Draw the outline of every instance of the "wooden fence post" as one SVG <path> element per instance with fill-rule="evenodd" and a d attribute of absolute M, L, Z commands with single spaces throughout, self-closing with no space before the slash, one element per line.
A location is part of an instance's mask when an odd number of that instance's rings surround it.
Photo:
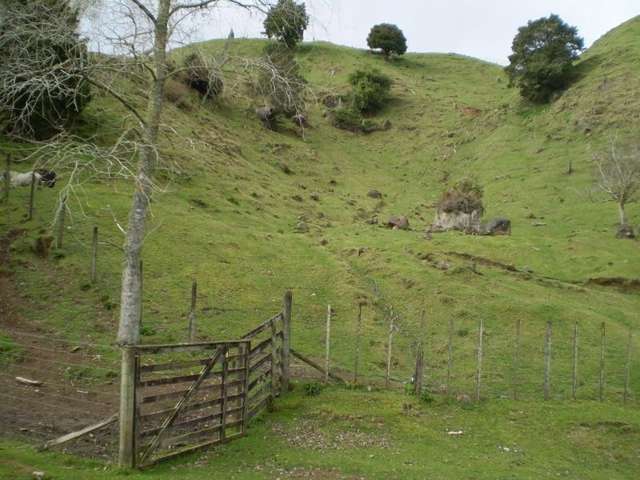
<path fill-rule="evenodd" d="M 630 387 L 631 363 L 632 353 L 631 355 L 632 349 L 632 339 L 633 335 L 631 329 L 629 329 L 628 338 L 626 357 L 625 373 L 624 394 L 624 403 L 626 404 L 628 400 Z"/>
<path fill-rule="evenodd" d="M 194 342 L 196 338 L 196 314 L 197 292 L 197 280 L 193 280 L 192 284 L 191 295 L 190 311 L 188 317 L 188 333 L 190 342 Z"/>
<path fill-rule="evenodd" d="M 242 390 L 243 394 L 242 401 L 242 435 L 246 434 L 249 421 L 249 389 L 250 367 L 250 361 L 251 343 L 246 341 L 243 345 L 243 385 Z M 275 353 L 275 344 L 272 344 L 272 383 L 271 394 L 272 396 L 276 386 L 275 381 L 275 373 L 274 375 L 275 368 L 273 364 Z"/>
<path fill-rule="evenodd" d="M 386 372 L 385 383 L 385 387 L 389 389 L 390 383 L 391 370 L 392 358 L 392 346 L 393 336 L 395 325 L 395 317 L 392 309 L 391 311 L 391 315 L 389 332 L 388 337 L 387 360 Z"/>
<path fill-rule="evenodd" d="M 603 402 L 604 398 L 605 374 L 605 357 L 606 337 L 605 322 L 602 322 L 601 327 L 601 338 L 600 361 L 599 384 L 599 401 Z"/>
<path fill-rule="evenodd" d="M 27 218 L 29 221 L 33 219 L 34 208 L 36 184 L 36 176 L 35 172 L 32 172 L 31 179 L 30 188 L 30 192 L 28 208 L 28 216 Z"/>
<path fill-rule="evenodd" d="M 331 305 L 327 305 L 326 326 L 325 349 L 325 382 L 327 383 L 329 382 L 330 362 L 330 354 L 331 332 Z"/>
<path fill-rule="evenodd" d="M 271 337 L 271 365 L 270 369 L 271 379 L 271 389 L 270 394 L 272 401 L 275 397 L 277 391 L 279 391 L 278 388 L 279 381 L 278 380 L 278 360 L 277 337 L 277 328 L 276 321 L 272 320 L 270 323 Z"/>
<path fill-rule="evenodd" d="M 285 393 L 289 390 L 290 372 L 290 356 L 291 334 L 292 304 L 292 292 L 288 290 L 285 294 L 283 304 L 283 335 L 281 367 L 282 376 L 281 387 L 281 392 Z"/>
<path fill-rule="evenodd" d="M 551 351 L 552 329 L 552 322 L 548 320 L 545 337 L 544 352 L 544 399 L 549 401 L 550 397 L 550 391 L 551 369 Z"/>
<path fill-rule="evenodd" d="M 451 381 L 453 358 L 453 331 L 454 327 L 453 318 L 449 318 L 448 343 L 448 353 L 447 368 L 446 387 L 447 395 L 451 395 Z"/>
<path fill-rule="evenodd" d="M 513 399 L 518 401 L 519 374 L 520 347 L 521 343 L 521 320 L 519 317 L 516 321 L 516 329 L 515 336 L 514 355 L 512 369 L 512 377 Z"/>
<path fill-rule="evenodd" d="M 134 347 L 128 346 L 122 347 L 121 374 L 120 397 L 119 428 L 119 459 L 118 463 L 121 468 L 131 469 L 136 467 L 135 428 L 136 394 L 136 352 Z"/>
<path fill-rule="evenodd" d="M 424 355 L 423 336 L 425 332 L 425 319 L 426 313 L 424 309 L 421 314 L 420 330 L 419 337 L 414 376 L 414 394 L 419 396 L 422 392 L 423 388 L 424 366 Z"/>
<path fill-rule="evenodd" d="M 576 321 L 574 325 L 573 338 L 573 350 L 572 381 L 572 399 L 576 400 L 577 395 L 578 377 L 578 322 Z"/>
<path fill-rule="evenodd" d="M 483 346 L 484 326 L 484 322 L 481 317 L 479 325 L 477 357 L 476 382 L 476 391 L 475 393 L 476 401 L 480 402 L 481 392 L 482 365 L 483 357 Z"/>
<path fill-rule="evenodd" d="M 66 194 L 61 198 L 61 200 L 57 210 L 55 217 L 55 248 L 58 249 L 62 248 L 63 243 L 66 208 L 67 197 Z"/>
<path fill-rule="evenodd" d="M 222 356 L 222 367 L 220 388 L 221 404 L 221 410 L 220 439 L 223 443 L 226 438 L 227 408 L 227 402 L 228 390 L 226 384 L 228 377 L 229 364 L 228 359 L 228 346 L 225 344 Z"/>
<path fill-rule="evenodd" d="M 356 346 L 355 350 L 354 371 L 354 378 L 353 380 L 354 384 L 357 384 L 359 371 L 359 361 L 361 344 L 361 340 L 362 316 L 362 304 L 363 303 L 359 302 L 358 307 L 358 316 L 356 330 Z"/>
<path fill-rule="evenodd" d="M 92 245 L 92 255 L 91 260 L 90 279 L 91 283 L 95 285 L 97 278 L 97 267 L 98 245 L 98 226 L 93 226 Z"/>

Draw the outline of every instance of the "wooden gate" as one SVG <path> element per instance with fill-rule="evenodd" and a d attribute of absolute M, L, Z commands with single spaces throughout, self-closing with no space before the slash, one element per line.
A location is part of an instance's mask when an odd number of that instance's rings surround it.
<path fill-rule="evenodd" d="M 120 443 L 120 465 L 127 467 L 144 467 L 186 453 L 227 442 L 245 435 L 250 419 L 266 409 L 280 392 L 288 387 L 289 338 L 290 299 L 288 309 L 286 302 L 284 311 L 267 320 L 238 340 L 164 345 L 140 345 L 126 348 L 123 355 L 123 379 L 121 404 Z M 127 364 L 132 366 L 131 389 L 127 388 L 126 376 Z"/>

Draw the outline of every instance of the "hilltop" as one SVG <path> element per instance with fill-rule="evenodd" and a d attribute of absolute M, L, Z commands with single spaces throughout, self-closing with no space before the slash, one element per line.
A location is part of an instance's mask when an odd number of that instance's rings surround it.
<path fill-rule="evenodd" d="M 349 133 L 330 126 L 320 101 L 312 107 L 304 140 L 287 127 L 277 133 L 264 129 L 252 112 L 254 104 L 241 84 L 228 85 L 217 105 L 201 105 L 194 93 L 167 105 L 162 146 L 163 168 L 144 251 L 144 343 L 185 340 L 191 279 L 199 280 L 198 323 L 201 338 L 232 338 L 279 309 L 283 291 L 291 289 L 294 295 L 293 346 L 311 356 L 322 357 L 325 306 L 335 309 L 333 356 L 336 364 L 347 369 L 353 365 L 353 342 L 358 302 L 365 302 L 362 370 L 379 376 L 384 370 L 389 307 L 400 315 L 393 359 L 394 375 L 406 380 L 412 374 L 415 340 L 423 336 L 419 312 L 426 310 L 431 389 L 437 390 L 445 377 L 447 323 L 453 317 L 457 336 L 457 381 L 461 392 L 471 388 L 477 322 L 483 318 L 488 332 L 487 387 L 495 395 L 506 395 L 514 323 L 519 318 L 526 327 L 524 391 L 539 392 L 542 340 L 546 322 L 552 320 L 557 341 L 557 398 L 564 398 L 569 388 L 569 341 L 574 322 L 579 321 L 589 351 L 583 373 L 590 381 L 584 390 L 594 391 L 600 322 L 606 321 L 612 397 L 619 397 L 624 342 L 629 328 L 638 329 L 638 288 L 620 288 L 637 280 L 640 269 L 637 241 L 615 240 L 616 207 L 593 193 L 591 156 L 613 136 L 638 136 L 640 128 L 640 16 L 606 34 L 581 57 L 577 81 L 548 107 L 523 104 L 499 66 L 458 55 L 410 54 L 389 63 L 369 52 L 323 43 L 304 43 L 296 54 L 305 77 L 318 99 L 329 93 L 346 92 L 348 75 L 359 67 L 376 67 L 393 78 L 392 101 L 375 119 L 390 122 L 391 129 L 367 135 Z M 121 180 L 86 181 L 71 205 L 73 216 L 63 250 L 47 261 L 31 254 L 33 240 L 53 219 L 57 191 L 40 190 L 35 221 L 20 224 L 28 191 L 20 190 L 12 197 L 9 225 L 23 230 L 11 243 L 11 263 L 3 266 L 10 317 L 1 323 L 75 340 L 112 343 L 117 325 L 122 236 L 116 224 L 126 222 L 132 185 Z M 424 233 L 434 218 L 436 201 L 449 183 L 468 175 L 476 177 L 485 188 L 486 217 L 508 217 L 514 225 L 511 237 L 486 237 L 441 232 L 426 240 Z M 123 132 L 125 112 L 110 99 L 96 94 L 75 133 L 108 146 Z M 98 285 L 88 286 L 89 248 L 93 224 L 101 231 Z M 230 55 L 258 56 L 266 42 L 259 40 L 234 40 Z M 376 215 L 381 224 L 392 215 L 407 215 L 411 231 L 395 231 L 368 222 Z M 206 52 L 221 52 L 222 40 L 197 45 Z M 640 206 L 631 205 L 628 213 L 634 224 L 640 223 Z M 132 82 L 131 93 L 141 103 L 145 99 Z M 366 195 L 373 188 L 383 193 L 382 201 Z M 640 369 L 634 370 L 632 383 L 640 386 Z M 545 412 L 537 410 L 537 421 L 544 421 Z M 17 148 L 4 140 L 2 147 Z"/>

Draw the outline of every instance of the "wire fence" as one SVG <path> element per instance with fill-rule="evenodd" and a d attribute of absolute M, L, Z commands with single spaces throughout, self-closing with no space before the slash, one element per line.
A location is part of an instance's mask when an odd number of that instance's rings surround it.
<path fill-rule="evenodd" d="M 640 384 L 639 344 L 631 329 L 614 321 L 602 323 L 558 320 L 525 323 L 516 319 L 489 319 L 459 318 L 436 322 L 420 321 L 421 313 L 417 311 L 412 322 L 403 321 L 399 313 L 388 309 L 381 314 L 365 306 L 360 316 L 358 307 L 335 315 L 327 322 L 326 306 L 319 305 L 313 310 L 317 316 L 311 328 L 293 321 L 292 346 L 349 383 L 385 386 L 413 391 L 419 350 L 423 351 L 422 395 L 443 395 L 463 400 L 506 398 L 528 400 L 600 400 L 638 404 Z M 326 331 L 326 325 L 330 325 L 329 337 Z"/>

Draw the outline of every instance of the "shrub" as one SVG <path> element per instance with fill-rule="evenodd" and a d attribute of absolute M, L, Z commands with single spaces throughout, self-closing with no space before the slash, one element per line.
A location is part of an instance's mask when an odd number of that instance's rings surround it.
<path fill-rule="evenodd" d="M 209 99 L 215 98 L 222 94 L 224 88 L 224 84 L 220 73 L 207 64 L 206 60 L 199 53 L 192 53 L 185 58 L 183 63 L 185 68 L 184 80 L 187 85 L 198 92 L 203 97 Z"/>
<path fill-rule="evenodd" d="M 392 81 L 388 76 L 375 69 L 373 70 L 358 70 L 349 76 L 349 81 L 352 87 L 352 95 L 353 107 L 358 111 L 364 113 L 374 113 L 380 110 L 388 100 L 391 87 Z"/>
<path fill-rule="evenodd" d="M 484 212 L 483 201 L 483 189 L 477 182 L 469 178 L 465 178 L 458 182 L 451 188 L 444 192 L 438 204 L 438 210 L 444 212 L 451 213 L 458 212 L 470 214 L 475 211 Z"/>
<path fill-rule="evenodd" d="M 173 79 L 168 79 L 165 84 L 164 93 L 165 98 L 170 102 L 176 105 L 178 108 L 186 110 L 190 107 L 188 100 L 189 96 L 189 91 L 187 86 L 180 82 Z"/>
<path fill-rule="evenodd" d="M 510 86 L 518 86 L 523 97 L 535 103 L 544 103 L 549 101 L 554 93 L 567 87 L 574 76 L 574 62 L 584 47 L 584 41 L 577 33 L 577 28 L 569 26 L 557 14 L 529 22 L 526 26 L 521 27 L 513 41 L 512 48 L 513 54 L 509 57 L 510 63 L 505 69 L 510 79 Z"/>
<path fill-rule="evenodd" d="M 337 128 L 353 132 L 370 133 L 381 129 L 376 123 L 368 119 L 364 119 L 360 113 L 349 108 L 339 108 L 332 112 L 331 116 L 332 124 Z"/>
<path fill-rule="evenodd" d="M 304 391 L 306 396 L 317 396 L 321 394 L 324 389 L 324 385 L 321 384 L 317 382 L 312 382 L 310 383 L 306 383 L 304 386 Z"/>
<path fill-rule="evenodd" d="M 2 60 L 0 71 L 0 112 L 8 132 L 38 138 L 45 138 L 65 128 L 73 119 L 77 117 L 90 100 L 90 88 L 85 78 L 88 56 L 86 44 L 77 33 L 79 22 L 78 12 L 68 0 L 5 0 L 2 4 L 2 14 L 0 18 L 0 56 Z"/>
<path fill-rule="evenodd" d="M 404 35 L 400 28 L 392 24 L 383 23 L 375 26 L 371 29 L 366 42 L 371 49 L 380 49 L 387 59 L 392 54 L 403 55 L 407 50 L 407 43 Z"/>
<path fill-rule="evenodd" d="M 289 49 L 293 49 L 303 38 L 304 32 L 308 26 L 309 21 L 309 17 L 306 12 L 306 7 L 304 3 L 297 4 L 294 0 L 279 0 L 277 4 L 270 9 L 264 22 L 265 33 L 270 39 L 274 38 L 286 45 Z"/>

